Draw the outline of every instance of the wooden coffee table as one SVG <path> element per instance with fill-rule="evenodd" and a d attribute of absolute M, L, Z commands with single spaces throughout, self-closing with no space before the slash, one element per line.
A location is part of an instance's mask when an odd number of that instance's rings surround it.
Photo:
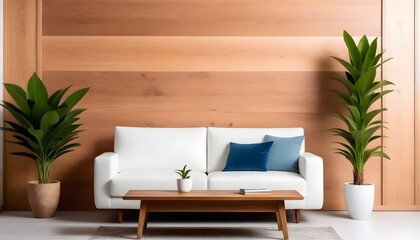
<path fill-rule="evenodd" d="M 239 194 L 238 191 L 220 190 L 202 190 L 192 191 L 188 193 L 180 193 L 176 191 L 152 190 L 129 190 L 123 198 L 125 200 L 141 200 L 137 236 L 138 240 L 142 238 L 143 231 L 147 226 L 147 217 L 149 212 L 276 212 L 278 229 L 283 231 L 284 239 L 288 239 L 288 233 L 284 200 L 302 200 L 303 196 L 296 191 L 292 190 L 280 190 L 269 193 L 263 193 L 243 195 Z"/>

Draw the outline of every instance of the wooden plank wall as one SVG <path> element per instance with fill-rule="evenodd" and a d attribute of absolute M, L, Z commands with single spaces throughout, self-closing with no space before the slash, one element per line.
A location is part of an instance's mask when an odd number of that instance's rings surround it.
<path fill-rule="evenodd" d="M 36 20 L 37 14 L 36 1 L 18 0 L 4 0 L 4 82 L 11 82 L 25 87 L 27 80 L 36 69 L 37 65 L 36 59 L 37 55 L 36 47 L 37 41 L 37 31 Z M 35 166 L 31 160 L 17 158 L 9 154 L 14 147 L 5 143 L 4 148 L 4 209 L 17 210 L 28 209 L 28 203 L 26 193 L 26 183 L 30 180 L 36 179 L 35 170 Z M 11 115 L 4 111 L 4 120 L 11 119 Z M 4 133 L 5 141 L 11 137 L 10 133 Z M 10 97 L 4 93 L 4 100 L 11 101 Z"/>
<path fill-rule="evenodd" d="M 82 117 L 85 131 L 81 135 L 80 141 L 83 146 L 73 153 L 63 157 L 54 163 L 53 178 L 62 180 L 62 194 L 60 202 L 60 209 L 72 210 L 93 209 L 93 165 L 94 157 L 105 151 L 112 151 L 114 127 L 118 125 L 137 126 L 170 127 L 216 126 L 225 127 L 305 127 L 307 150 L 324 157 L 325 179 L 325 198 L 324 209 L 344 209 L 343 182 L 352 181 L 351 166 L 343 159 L 332 153 L 334 139 L 327 130 L 338 123 L 332 113 L 340 109 L 340 105 L 332 97 L 328 90 L 337 88 L 329 76 L 343 70 L 328 57 L 332 55 L 346 57 L 346 51 L 341 35 L 344 28 L 354 35 L 381 36 L 381 0 L 321 0 L 312 2 L 304 0 L 233 0 L 229 1 L 215 0 L 156 0 L 152 1 L 126 0 L 44 0 L 42 8 L 42 29 L 38 59 L 44 80 L 50 90 L 70 85 L 76 88 L 88 86 L 92 88 L 80 106 L 89 109 Z M 27 180 L 35 178 L 34 168 L 26 161 L 9 155 L 14 147 L 6 142 L 6 209 L 28 209 L 25 188 Z M 376 204 L 380 206 L 382 199 L 382 165 L 379 158 L 368 162 L 365 179 L 376 184 Z M 14 77 L 7 81 L 23 84 L 31 74 L 27 73 L 19 78 Z"/>
<path fill-rule="evenodd" d="M 420 7 L 420 3 L 415 3 L 415 40 L 416 38 L 415 45 L 415 61 L 414 59 L 415 65 L 415 146 L 419 146 L 417 145 L 420 144 L 420 63 Z M 420 149 L 415 147 L 415 204 L 420 206 Z"/>
<path fill-rule="evenodd" d="M 383 132 L 390 138 L 384 138 L 384 144 L 387 148 L 385 149 L 393 160 L 391 161 L 384 161 L 383 170 L 383 204 L 392 208 L 400 206 L 409 206 L 415 204 L 415 123 L 414 106 L 415 102 L 414 53 L 414 0 L 399 2 L 387 0 L 383 2 L 384 15 L 383 22 L 384 29 L 383 34 L 383 43 L 385 47 L 385 58 L 394 57 L 386 65 L 383 69 L 383 75 L 385 79 L 390 79 L 396 84 L 394 93 L 384 98 L 383 105 L 389 109 L 383 115 L 384 121 L 388 122 L 389 128 Z"/>

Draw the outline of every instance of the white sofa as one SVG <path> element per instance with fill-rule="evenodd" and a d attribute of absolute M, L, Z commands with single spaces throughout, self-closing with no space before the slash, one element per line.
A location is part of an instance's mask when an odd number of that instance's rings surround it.
<path fill-rule="evenodd" d="M 281 137 L 303 136 L 304 132 L 303 128 L 151 128 L 129 127 L 116 127 L 114 152 L 107 152 L 96 157 L 94 169 L 94 194 L 96 207 L 100 209 L 139 209 L 139 201 L 126 201 L 121 199 L 128 190 L 176 190 L 176 180 L 179 176 L 173 171 L 187 164 L 192 170 L 190 175 L 193 180 L 193 190 L 237 190 L 241 188 L 253 188 L 264 187 L 274 190 L 296 190 L 304 196 L 304 200 L 285 202 L 287 209 L 320 209 L 323 204 L 323 162 L 321 158 L 315 155 L 304 151 L 305 145 L 303 141 L 298 162 L 299 173 L 280 171 L 269 171 L 265 172 L 249 171 L 225 172 L 221 171 L 225 166 L 229 149 L 229 142 L 244 143 L 252 143 L 263 142 L 265 135 L 271 135 Z"/>

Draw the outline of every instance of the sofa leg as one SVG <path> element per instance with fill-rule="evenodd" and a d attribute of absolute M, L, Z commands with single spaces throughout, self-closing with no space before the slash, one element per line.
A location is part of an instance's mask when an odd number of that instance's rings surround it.
<path fill-rule="evenodd" d="M 295 209 L 295 219 L 296 223 L 299 223 L 300 221 L 300 209 Z"/>
<path fill-rule="evenodd" d="M 118 211 L 118 223 L 122 223 L 123 221 L 123 211 L 124 210 L 120 209 Z"/>

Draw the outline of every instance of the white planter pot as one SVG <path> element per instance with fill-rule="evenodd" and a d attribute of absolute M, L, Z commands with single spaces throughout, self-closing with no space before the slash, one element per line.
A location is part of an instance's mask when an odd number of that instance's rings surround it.
<path fill-rule="evenodd" d="M 192 179 L 177 179 L 177 187 L 179 192 L 190 192 L 192 188 Z"/>
<path fill-rule="evenodd" d="M 345 183 L 344 185 L 346 205 L 351 218 L 360 220 L 364 220 L 369 219 L 373 209 L 374 201 L 374 184 L 355 185 L 352 183 Z"/>

